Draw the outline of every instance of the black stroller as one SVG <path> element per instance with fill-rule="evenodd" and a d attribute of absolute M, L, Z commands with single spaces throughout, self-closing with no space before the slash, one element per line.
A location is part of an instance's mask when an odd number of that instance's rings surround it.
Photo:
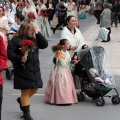
<path fill-rule="evenodd" d="M 108 97 L 111 98 L 112 103 L 115 104 L 119 104 L 120 102 L 119 94 L 116 88 L 115 80 L 110 69 L 107 58 L 105 52 L 104 48 L 100 46 L 94 46 L 94 47 L 84 50 L 77 54 L 79 58 L 80 62 L 76 65 L 75 70 L 74 72 L 82 78 L 81 83 L 81 91 L 78 95 L 78 101 L 84 101 L 85 99 L 85 94 L 89 97 L 96 101 L 96 105 L 99 106 L 104 106 L 105 104 L 105 102 L 104 97 Z M 111 90 L 115 90 L 116 94 L 116 95 L 109 96 L 105 95 Z M 93 70 L 91 73 L 91 68 Z M 96 77 L 94 76 L 96 73 Z M 94 74 L 92 74 L 93 71 Z"/>

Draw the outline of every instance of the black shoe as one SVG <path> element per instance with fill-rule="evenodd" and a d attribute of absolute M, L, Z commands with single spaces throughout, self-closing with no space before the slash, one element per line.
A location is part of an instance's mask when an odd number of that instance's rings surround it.
<path fill-rule="evenodd" d="M 20 98 L 19 96 L 17 99 L 17 103 L 18 102 L 20 106 L 20 110 L 23 111 Z"/>
<path fill-rule="evenodd" d="M 109 42 L 104 40 L 103 40 L 100 42 Z"/>
<path fill-rule="evenodd" d="M 56 28 L 53 28 L 53 32 L 55 35 Z"/>
<path fill-rule="evenodd" d="M 30 114 L 30 111 L 29 113 L 26 113 L 22 116 L 20 117 L 25 119 L 23 120 L 33 120 L 33 119 Z"/>
<path fill-rule="evenodd" d="M 29 105 L 27 106 L 22 106 L 23 112 L 23 116 L 20 118 L 24 118 L 24 120 L 33 120 L 33 119 L 30 114 L 30 106 Z"/>
<path fill-rule="evenodd" d="M 100 22 L 98 20 L 96 24 L 100 24 Z"/>

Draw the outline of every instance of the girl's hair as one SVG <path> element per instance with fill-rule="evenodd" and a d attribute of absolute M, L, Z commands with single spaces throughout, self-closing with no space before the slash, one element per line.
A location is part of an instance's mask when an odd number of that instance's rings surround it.
<path fill-rule="evenodd" d="M 5 6 L 7 2 L 8 3 L 9 3 L 10 6 L 10 2 L 9 1 L 5 1 Z"/>
<path fill-rule="evenodd" d="M 1 16 L 4 16 L 4 9 L 1 5 L 0 7 L 3 11 L 3 15 Z"/>
<path fill-rule="evenodd" d="M 76 17 L 73 15 L 69 15 L 66 19 L 67 23 L 68 22 L 70 21 L 72 17 Z"/>
<path fill-rule="evenodd" d="M 43 0 L 38 0 L 42 3 L 43 3 Z"/>
<path fill-rule="evenodd" d="M 60 46 L 64 45 L 66 41 L 69 41 L 66 39 L 61 39 L 59 42 L 59 43 Z"/>
<path fill-rule="evenodd" d="M 26 18 L 22 15 L 23 14 L 17 13 L 14 15 L 19 19 L 21 20 L 19 21 L 22 21 Z"/>
<path fill-rule="evenodd" d="M 33 26 L 33 24 L 28 22 L 24 22 L 20 27 L 18 31 L 15 36 L 22 38 L 27 38 L 28 36 L 28 32 Z M 34 35 L 33 38 L 35 37 Z"/>

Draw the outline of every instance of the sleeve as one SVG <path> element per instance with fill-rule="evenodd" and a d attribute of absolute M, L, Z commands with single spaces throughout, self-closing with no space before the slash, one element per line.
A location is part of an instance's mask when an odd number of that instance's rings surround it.
<path fill-rule="evenodd" d="M 12 39 L 9 43 L 7 49 L 8 59 L 16 63 L 21 63 L 22 55 L 17 54 L 17 52 L 16 52 L 19 48 L 18 43 L 16 38 L 12 38 Z"/>
<path fill-rule="evenodd" d="M 4 70 L 6 68 L 7 54 L 3 40 L 2 36 L 0 36 L 0 71 L 1 73 L 3 69 Z"/>
<path fill-rule="evenodd" d="M 14 4 L 12 2 L 12 9 L 14 13 L 15 15 L 16 13 L 16 8 Z"/>
<path fill-rule="evenodd" d="M 23 16 L 26 16 L 25 12 L 25 8 L 23 8 L 22 13 Z"/>
<path fill-rule="evenodd" d="M 80 29 L 77 34 L 78 34 L 79 38 L 80 39 L 75 41 L 78 41 L 76 43 L 78 47 L 76 51 L 75 49 L 75 52 L 79 52 L 85 44 L 85 41 L 83 36 L 80 31 Z"/>
<path fill-rule="evenodd" d="M 38 45 L 40 49 L 44 49 L 48 47 L 48 43 L 44 36 L 43 36 L 39 31 L 37 35 L 36 33 L 36 37 Z"/>

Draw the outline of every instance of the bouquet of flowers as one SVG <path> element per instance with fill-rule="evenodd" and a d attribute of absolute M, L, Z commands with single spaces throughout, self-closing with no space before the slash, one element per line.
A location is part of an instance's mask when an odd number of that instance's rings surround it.
<path fill-rule="evenodd" d="M 40 16 L 46 16 L 47 14 L 47 10 L 46 9 L 42 9 L 40 13 Z"/>
<path fill-rule="evenodd" d="M 35 14 L 33 13 L 29 13 L 27 16 L 29 20 L 35 20 L 36 18 Z"/>
<path fill-rule="evenodd" d="M 29 40 L 23 40 L 20 44 L 21 48 L 19 48 L 23 53 L 25 58 L 27 58 L 29 52 L 31 49 L 33 53 L 33 49 L 35 48 L 35 43 L 33 41 Z M 25 63 L 26 62 L 22 63 L 22 65 L 24 68 L 25 70 Z"/>
<path fill-rule="evenodd" d="M 59 57 L 63 59 L 65 59 L 65 58 L 62 54 L 61 52 L 62 48 L 61 46 L 57 44 L 57 45 L 52 46 L 52 51 Z M 58 58 L 57 61 L 58 63 Z"/>

